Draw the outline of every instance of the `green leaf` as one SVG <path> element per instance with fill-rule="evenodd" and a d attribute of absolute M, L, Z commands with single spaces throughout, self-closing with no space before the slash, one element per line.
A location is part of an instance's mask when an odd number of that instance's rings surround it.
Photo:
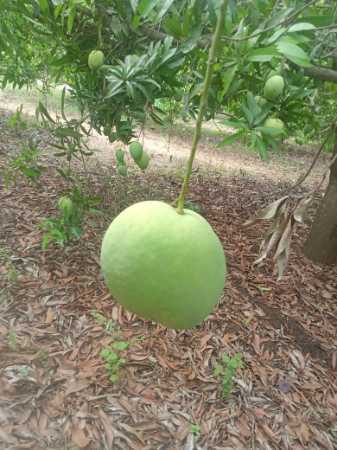
<path fill-rule="evenodd" d="M 238 68 L 238 65 L 234 65 L 234 66 L 225 71 L 225 72 L 222 78 L 223 83 L 223 87 L 220 94 L 220 100 L 222 100 L 224 98 L 228 91 L 236 73 Z"/>
<path fill-rule="evenodd" d="M 159 23 L 174 2 L 174 0 L 164 0 L 160 6 L 159 11 L 155 19 L 155 23 Z"/>
<path fill-rule="evenodd" d="M 38 116 L 40 114 L 44 117 L 46 117 L 50 122 L 55 123 L 54 119 L 50 116 L 45 106 L 44 106 L 40 101 L 36 110 L 36 115 Z"/>
<path fill-rule="evenodd" d="M 70 33 L 71 33 L 73 26 L 76 15 L 76 11 L 75 7 L 74 7 L 69 10 L 69 13 L 67 21 L 67 32 Z"/>
<path fill-rule="evenodd" d="M 49 7 L 48 0 L 39 0 L 39 5 L 41 9 L 42 12 L 47 12 L 49 11 Z"/>
<path fill-rule="evenodd" d="M 300 22 L 291 26 L 288 30 L 288 32 L 296 32 L 303 31 L 312 30 L 316 28 L 312 23 L 304 22 Z"/>
<path fill-rule="evenodd" d="M 244 104 L 241 105 L 241 110 L 242 110 L 249 125 L 249 127 L 251 127 L 254 121 L 254 115 L 253 111 L 252 111 Z"/>
<path fill-rule="evenodd" d="M 64 87 L 62 91 L 61 100 L 61 112 L 62 118 L 66 121 L 67 121 L 64 110 L 65 103 L 65 99 L 66 87 Z"/>
<path fill-rule="evenodd" d="M 309 57 L 305 51 L 300 47 L 292 43 L 285 39 L 281 39 L 276 45 L 280 53 L 281 53 L 288 59 L 298 65 L 303 67 L 307 67 L 311 66 Z"/>
<path fill-rule="evenodd" d="M 170 34 L 176 37 L 181 37 L 182 35 L 181 20 L 178 14 L 172 14 L 165 19 L 164 26 L 164 30 Z"/>
<path fill-rule="evenodd" d="M 274 43 L 286 32 L 286 28 L 282 27 L 281 28 L 274 32 L 272 36 L 265 41 L 264 42 L 268 45 L 270 45 Z"/>
<path fill-rule="evenodd" d="M 157 5 L 160 1 L 161 0 L 141 0 L 138 6 L 137 11 L 143 18 L 147 18 L 151 12 Z"/>
<path fill-rule="evenodd" d="M 268 159 L 268 155 L 267 148 L 265 144 L 262 139 L 258 136 L 256 136 L 255 147 L 258 151 L 261 159 L 263 160 L 267 160 Z"/>
<path fill-rule="evenodd" d="M 242 129 L 237 132 L 230 135 L 225 138 L 219 143 L 218 142 L 217 147 L 221 147 L 226 145 L 230 145 L 236 141 L 244 134 L 245 130 Z"/>
<path fill-rule="evenodd" d="M 306 23 L 310 23 L 317 27 L 323 27 L 331 25 L 334 23 L 334 19 L 333 15 L 329 16 L 325 15 L 326 16 L 320 15 L 318 16 L 305 16 Z"/>
<path fill-rule="evenodd" d="M 224 124 L 230 127 L 237 128 L 247 128 L 247 124 L 242 120 L 224 120 Z"/>
<path fill-rule="evenodd" d="M 260 127 L 256 127 L 256 130 L 261 131 L 262 134 L 265 134 L 269 136 L 276 137 L 281 135 L 285 133 L 284 130 L 283 130 L 276 128 L 266 127 L 262 126 Z"/>
<path fill-rule="evenodd" d="M 260 49 L 255 49 L 248 53 L 248 60 L 252 62 L 268 62 L 272 60 L 272 59 L 276 57 L 280 57 L 280 55 L 276 47 L 274 46 L 268 46 L 270 47 L 258 48 Z"/>
<path fill-rule="evenodd" d="M 124 350 L 128 349 L 130 344 L 128 342 L 122 341 L 118 341 L 120 342 L 114 342 L 112 345 L 112 347 L 116 350 L 120 351 L 124 351 Z"/>

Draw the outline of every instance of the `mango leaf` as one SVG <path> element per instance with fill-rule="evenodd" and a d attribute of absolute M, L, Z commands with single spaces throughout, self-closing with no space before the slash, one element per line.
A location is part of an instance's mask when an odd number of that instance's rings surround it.
<path fill-rule="evenodd" d="M 278 276 L 276 280 L 280 280 L 283 276 L 283 275 L 288 263 L 290 246 L 293 231 L 294 227 L 294 222 L 291 215 L 287 222 L 279 242 L 275 253 L 273 259 L 276 263 Z"/>
<path fill-rule="evenodd" d="M 280 57 L 278 50 L 275 46 L 268 46 L 270 47 L 266 47 L 252 50 L 248 54 L 248 60 L 252 62 L 268 62 L 272 60 L 272 59 L 276 57 Z"/>
<path fill-rule="evenodd" d="M 274 43 L 286 32 L 286 28 L 282 27 L 281 28 L 274 32 L 272 36 L 270 37 L 265 41 L 264 42 L 268 45 L 270 45 Z"/>
<path fill-rule="evenodd" d="M 334 19 L 333 15 L 329 15 L 322 16 L 324 15 L 321 15 L 317 16 L 307 16 L 305 17 L 306 23 L 310 23 L 317 27 L 322 27 L 331 25 L 334 23 Z"/>
<path fill-rule="evenodd" d="M 159 11 L 154 20 L 155 23 L 159 23 L 174 2 L 174 0 L 164 0 L 160 3 L 162 3 L 160 6 Z"/>
<path fill-rule="evenodd" d="M 267 147 L 264 141 L 258 136 L 256 136 L 256 141 L 255 146 L 257 149 L 259 153 L 259 155 L 262 160 L 267 160 L 268 158 Z"/>
<path fill-rule="evenodd" d="M 288 30 L 288 32 L 297 32 L 302 31 L 313 30 L 317 27 L 311 23 L 307 22 L 300 22 L 291 26 Z"/>
<path fill-rule="evenodd" d="M 262 242 L 260 248 L 260 254 L 257 260 L 254 261 L 254 265 L 260 264 L 273 250 L 279 243 L 280 239 L 283 234 L 289 218 L 289 214 L 287 213 L 286 202 L 280 207 L 278 216 L 275 219 L 273 223 L 269 229 L 265 238 Z"/>
<path fill-rule="evenodd" d="M 160 1 L 161 0 L 141 0 L 138 5 L 137 10 L 141 17 L 146 18 L 148 17 L 151 12 L 156 6 Z"/>
<path fill-rule="evenodd" d="M 280 53 L 281 53 L 288 59 L 298 65 L 303 67 L 307 67 L 311 66 L 311 63 L 309 57 L 305 51 L 300 47 L 284 39 L 279 40 L 276 45 Z"/>
<path fill-rule="evenodd" d="M 288 199 L 288 195 L 287 195 L 275 201 L 266 207 L 262 209 L 256 217 L 252 219 L 247 220 L 244 224 L 244 226 L 248 226 L 254 223 L 259 220 L 267 220 L 274 219 L 278 214 L 280 210 L 280 208 L 285 202 Z"/>
<path fill-rule="evenodd" d="M 182 37 L 181 19 L 179 15 L 177 14 L 172 14 L 165 19 L 164 26 L 164 30 L 168 33 L 176 37 Z"/>
<path fill-rule="evenodd" d="M 139 0 L 130 0 L 130 4 L 132 8 L 133 11 L 136 12 L 138 6 Z"/>
<path fill-rule="evenodd" d="M 71 33 L 73 26 L 76 15 L 76 11 L 75 7 L 69 9 L 69 13 L 67 21 L 67 32 L 70 33 Z"/>
<path fill-rule="evenodd" d="M 224 120 L 224 124 L 230 127 L 237 128 L 243 128 L 247 129 L 248 128 L 246 123 L 244 121 L 236 120 Z"/>
<path fill-rule="evenodd" d="M 42 117 L 43 118 L 47 118 L 50 122 L 55 123 L 54 119 L 52 118 L 48 112 L 48 111 L 44 105 L 40 102 L 39 103 L 36 109 L 36 116 L 38 117 L 40 113 Z"/>
<path fill-rule="evenodd" d="M 312 203 L 313 199 L 312 195 L 309 195 L 309 196 L 302 198 L 298 203 L 293 213 L 294 220 L 299 223 L 303 224 L 304 222 L 304 216 L 307 210 L 311 203 Z"/>
<path fill-rule="evenodd" d="M 256 127 L 256 130 L 261 131 L 262 134 L 265 134 L 274 137 L 284 134 L 284 130 L 276 128 L 260 126 L 261 127 Z"/>
<path fill-rule="evenodd" d="M 238 68 L 238 65 L 234 65 L 226 70 L 222 78 L 223 83 L 223 87 L 220 94 L 220 100 L 222 100 L 225 96 L 226 95 L 233 80 Z"/>
<path fill-rule="evenodd" d="M 49 8 L 48 0 L 39 0 L 39 5 L 41 9 L 42 12 L 46 12 L 50 9 Z"/>
<path fill-rule="evenodd" d="M 249 125 L 250 126 L 252 125 L 254 120 L 254 116 L 253 111 L 252 111 L 244 104 L 241 105 L 241 110 L 242 110 Z"/>
<path fill-rule="evenodd" d="M 225 138 L 219 143 L 218 142 L 217 146 L 220 147 L 227 145 L 230 145 L 236 141 L 244 134 L 245 130 L 239 130 L 239 131 L 230 135 Z"/>

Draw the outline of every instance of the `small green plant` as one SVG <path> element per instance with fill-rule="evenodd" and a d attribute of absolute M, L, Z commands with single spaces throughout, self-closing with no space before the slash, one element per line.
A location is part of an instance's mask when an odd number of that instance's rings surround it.
<path fill-rule="evenodd" d="M 23 105 L 21 104 L 17 109 L 15 113 L 11 114 L 8 120 L 7 125 L 11 128 L 17 130 L 21 129 L 22 130 L 27 128 L 27 123 L 23 118 L 22 113 L 23 109 Z"/>
<path fill-rule="evenodd" d="M 214 369 L 214 375 L 222 378 L 222 396 L 224 399 L 228 397 L 231 392 L 233 388 L 234 380 L 237 370 L 243 368 L 244 366 L 241 353 L 238 353 L 231 357 L 224 353 L 221 362 L 216 365 Z"/>
<path fill-rule="evenodd" d="M 201 428 L 200 425 L 196 424 L 197 423 L 192 423 L 190 426 L 190 431 L 193 435 L 197 437 L 198 436 L 199 436 L 201 432 Z"/>
<path fill-rule="evenodd" d="M 17 335 L 15 331 L 14 330 L 10 330 L 7 336 L 8 345 L 12 351 L 16 351 L 17 347 Z"/>
<path fill-rule="evenodd" d="M 95 310 L 91 310 L 91 315 L 100 326 L 104 327 L 106 332 L 110 334 L 114 331 L 116 330 L 116 325 L 112 319 L 108 319 L 102 314 Z"/>
<path fill-rule="evenodd" d="M 43 250 L 46 250 L 51 242 L 54 242 L 63 248 L 66 244 L 75 239 L 80 239 L 82 232 L 82 225 L 84 217 L 88 213 L 96 213 L 98 212 L 95 206 L 101 201 L 96 197 L 91 197 L 83 193 L 79 187 L 74 187 L 68 196 L 64 196 L 58 200 L 59 217 L 46 219 L 38 226 L 45 231 L 42 240 L 42 246 Z"/>
<path fill-rule="evenodd" d="M 40 155 L 40 151 L 34 142 L 30 140 L 27 144 L 23 146 L 19 154 L 9 162 L 8 166 L 5 170 L 3 174 L 5 187 L 8 188 L 12 184 L 16 185 L 16 182 L 19 175 L 22 175 L 30 181 L 35 183 L 41 175 L 44 169 L 38 162 Z"/>
<path fill-rule="evenodd" d="M 1 247 L 0 248 L 0 263 L 6 268 L 6 272 L 8 281 L 12 283 L 16 283 L 18 279 L 18 272 L 16 268 L 11 259 L 9 251 L 10 250 L 3 246 Z"/>
<path fill-rule="evenodd" d="M 118 341 L 109 346 L 105 347 L 101 350 L 100 354 L 101 358 L 105 361 L 105 366 L 109 376 L 109 378 L 112 383 L 118 382 L 120 369 L 125 365 L 126 359 L 121 356 L 121 353 L 129 348 L 130 344 L 124 341 Z"/>

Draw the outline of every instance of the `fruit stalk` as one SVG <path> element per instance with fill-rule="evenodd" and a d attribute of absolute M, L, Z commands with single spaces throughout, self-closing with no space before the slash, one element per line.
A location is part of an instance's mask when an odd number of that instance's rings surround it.
<path fill-rule="evenodd" d="M 184 207 L 185 197 L 189 188 L 189 183 L 192 171 L 193 163 L 196 153 L 199 140 L 201 135 L 202 123 L 207 104 L 209 87 L 210 87 L 213 71 L 213 66 L 217 49 L 223 30 L 224 21 L 228 0 L 223 0 L 217 21 L 216 27 L 209 52 L 207 67 L 205 76 L 203 89 L 200 101 L 200 105 L 193 137 L 192 146 L 182 187 L 177 204 L 177 211 L 180 215 L 184 213 Z"/>

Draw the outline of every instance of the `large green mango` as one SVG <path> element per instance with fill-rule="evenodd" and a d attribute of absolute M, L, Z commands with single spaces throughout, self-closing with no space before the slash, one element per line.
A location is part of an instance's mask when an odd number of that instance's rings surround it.
<path fill-rule="evenodd" d="M 191 328 L 200 323 L 212 312 L 220 297 L 224 287 L 226 268 L 225 256 L 220 241 L 207 221 L 200 215 L 190 210 L 185 210 L 184 214 L 178 214 L 175 208 L 165 203 L 157 201 L 145 201 L 130 206 L 117 216 L 106 231 L 101 247 L 101 267 L 106 284 L 114 298 L 127 309 L 143 318 L 158 322 L 170 328 L 179 329 Z"/>

